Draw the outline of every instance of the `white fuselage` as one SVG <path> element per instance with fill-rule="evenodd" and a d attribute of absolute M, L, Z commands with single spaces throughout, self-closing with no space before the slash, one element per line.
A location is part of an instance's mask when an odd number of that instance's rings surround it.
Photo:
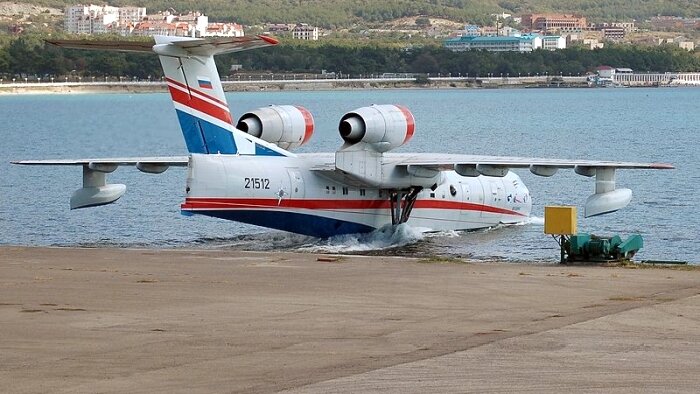
<path fill-rule="evenodd" d="M 312 236 L 325 237 L 341 234 L 368 232 L 392 223 L 390 196 L 391 191 L 357 186 L 325 176 L 313 168 L 319 163 L 310 157 L 278 157 L 193 154 L 190 159 L 188 175 L 186 200 L 182 207 L 183 213 L 208 215 Z M 465 230 L 495 226 L 500 223 L 519 223 L 529 216 L 531 208 L 529 191 L 518 176 L 510 171 L 505 177 L 463 177 L 452 171 L 444 171 L 438 185 L 434 190 L 425 189 L 419 193 L 407 224 L 428 231 Z"/>

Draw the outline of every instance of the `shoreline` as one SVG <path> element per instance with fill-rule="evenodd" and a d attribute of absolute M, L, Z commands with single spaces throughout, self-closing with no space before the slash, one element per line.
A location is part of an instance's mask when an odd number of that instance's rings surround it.
<path fill-rule="evenodd" d="M 299 91 L 340 90 L 393 89 L 471 89 L 536 88 L 548 87 L 559 88 L 590 88 L 583 77 L 567 77 L 562 81 L 553 81 L 544 77 L 520 78 L 445 78 L 432 78 L 429 82 L 417 83 L 415 79 L 399 78 L 367 79 L 323 79 L 289 80 L 233 81 L 222 81 L 223 91 L 230 92 L 253 91 Z M 0 95 L 41 94 L 78 94 L 101 93 L 156 93 L 167 92 L 167 85 L 163 82 L 50 82 L 48 83 L 18 83 L 0 84 Z"/>
<path fill-rule="evenodd" d="M 290 249 L 273 250 L 269 249 L 252 249 L 234 248 L 230 249 L 214 246 L 166 245 L 132 244 L 117 243 L 102 245 L 89 243 L 85 244 L 63 244 L 41 245 L 17 244 L 0 243 L 0 251 L 4 248 L 15 249 L 40 249 L 101 251 L 147 251 L 169 253 L 191 252 L 212 253 L 273 254 L 278 253 L 312 257 L 324 256 L 331 258 L 354 258 L 400 259 L 450 263 L 479 264 L 502 264 L 517 265 L 525 267 L 531 266 L 554 267 L 590 267 L 644 269 L 677 269 L 690 271 L 695 270 L 700 271 L 700 261 L 689 260 L 633 259 L 629 261 L 578 261 L 568 264 L 560 264 L 558 251 L 547 258 L 530 259 L 523 257 L 500 257 L 496 258 L 441 254 L 422 252 L 409 255 L 381 253 L 383 249 L 377 249 L 366 251 L 335 252 L 325 251 L 309 251 Z"/>
<path fill-rule="evenodd" d="M 17 392 L 150 392 L 154 391 L 259 392 L 414 392 L 513 391 L 561 392 L 567 390 L 634 392 L 694 392 L 700 384 L 697 356 L 700 350 L 700 270 L 579 266 L 502 264 L 375 256 L 336 256 L 279 252 L 250 252 L 215 250 L 98 249 L 18 247 L 0 246 L 0 317 L 4 323 L 0 343 L 0 384 Z"/>
<path fill-rule="evenodd" d="M 225 92 L 295 91 L 335 91 L 399 89 L 449 89 L 453 90 L 514 89 L 581 89 L 602 88 L 582 83 L 565 83 L 547 82 L 525 83 L 510 83 L 499 81 L 462 81 L 456 82 L 440 81 L 422 84 L 411 81 L 375 81 L 331 80 L 321 80 L 319 81 L 273 81 L 222 83 Z M 133 94 L 168 93 L 167 85 L 159 82 L 129 83 L 70 83 L 61 83 L 0 84 L 0 96 L 56 94 Z M 698 88 L 700 85 L 640 85 L 638 86 L 614 86 L 618 88 Z"/>

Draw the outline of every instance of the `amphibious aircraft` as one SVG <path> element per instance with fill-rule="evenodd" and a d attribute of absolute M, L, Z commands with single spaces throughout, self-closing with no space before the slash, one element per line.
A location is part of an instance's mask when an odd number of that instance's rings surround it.
<path fill-rule="evenodd" d="M 528 189 L 512 168 L 527 168 L 535 175 L 550 177 L 561 168 L 570 168 L 582 176 L 595 177 L 595 192 L 585 202 L 585 216 L 602 215 L 627 206 L 631 199 L 632 190 L 615 187 L 615 171 L 621 169 L 671 169 L 670 164 L 441 154 L 396 153 L 390 151 L 408 143 L 416 131 L 416 121 L 408 108 L 393 104 L 371 105 L 350 111 L 340 118 L 338 130 L 343 143 L 335 153 L 295 154 L 294 149 L 309 142 L 314 130 L 314 119 L 310 112 L 298 105 L 273 105 L 248 112 L 234 124 L 214 60 L 214 55 L 276 45 L 276 39 L 265 36 L 230 38 L 195 38 L 156 36 L 152 43 L 136 42 L 61 40 L 48 43 L 68 48 L 145 52 L 155 52 L 159 57 L 189 155 L 180 157 L 149 157 L 64 160 L 30 160 L 13 162 L 24 165 L 66 165 L 82 167 L 83 184 L 70 198 L 71 210 L 114 203 L 125 193 L 126 185 L 106 183 L 106 176 L 121 166 L 134 166 L 144 173 L 159 174 L 173 166 L 187 167 L 185 200 L 181 207 L 181 213 L 205 215 L 319 237 L 366 232 L 386 225 L 405 223 L 427 230 L 458 230 L 482 228 L 523 221 L 530 215 L 532 203 Z"/>

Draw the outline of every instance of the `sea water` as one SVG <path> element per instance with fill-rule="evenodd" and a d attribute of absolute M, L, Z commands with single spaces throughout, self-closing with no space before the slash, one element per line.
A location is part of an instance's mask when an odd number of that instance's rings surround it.
<path fill-rule="evenodd" d="M 72 192 L 81 186 L 81 169 L 74 167 L 30 167 L 9 165 L 10 160 L 48 158 L 72 158 L 183 155 L 187 153 L 168 94 L 78 94 L 0 96 L 0 244 L 31 245 L 162 247 L 190 247 L 321 252 L 346 252 L 412 255 L 444 255 L 512 261 L 557 261 L 558 245 L 542 232 L 544 205 L 575 205 L 581 208 L 594 189 L 594 179 L 578 176 L 571 170 L 561 170 L 551 178 L 536 177 L 525 170 L 517 170 L 533 195 L 533 218 L 520 224 L 470 232 L 423 234 L 409 226 L 387 229 L 368 235 L 350 235 L 321 240 L 207 217 L 183 217 L 178 206 L 184 200 L 185 169 L 172 168 L 160 175 L 145 174 L 126 166 L 107 176 L 110 183 L 126 183 L 128 191 L 117 203 L 102 207 L 70 211 L 67 203 Z M 227 94 L 234 119 L 251 109 L 272 104 L 298 104 L 311 110 L 317 127 L 312 140 L 298 152 L 334 151 L 342 144 L 336 128 L 343 113 L 365 105 L 391 103 L 407 105 L 416 118 L 416 136 L 399 151 L 431 152 L 654 162 L 670 162 L 677 167 L 672 171 L 624 170 L 617 172 L 617 185 L 634 190 L 631 205 L 615 213 L 594 218 L 579 217 L 579 230 L 601 235 L 640 233 L 646 242 L 639 259 L 687 260 L 698 263 L 700 227 L 700 169 L 697 142 L 700 125 L 700 88 L 653 88 L 645 89 L 523 89 L 477 90 L 446 89 L 252 92 Z"/>

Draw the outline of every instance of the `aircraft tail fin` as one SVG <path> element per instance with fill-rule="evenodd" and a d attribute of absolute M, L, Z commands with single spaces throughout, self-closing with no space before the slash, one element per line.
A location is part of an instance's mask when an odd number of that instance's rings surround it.
<path fill-rule="evenodd" d="M 160 59 L 168 89 L 172 99 L 189 153 L 218 154 L 236 154 L 288 156 L 289 152 L 250 135 L 235 128 L 213 56 L 220 54 L 264 47 L 278 44 L 275 39 L 265 36 L 241 37 L 219 37 L 197 38 L 170 36 L 155 36 L 153 41 L 142 42 L 79 40 L 60 40 L 46 41 L 52 44 L 69 48 L 111 50 L 127 52 L 155 52 Z"/>

